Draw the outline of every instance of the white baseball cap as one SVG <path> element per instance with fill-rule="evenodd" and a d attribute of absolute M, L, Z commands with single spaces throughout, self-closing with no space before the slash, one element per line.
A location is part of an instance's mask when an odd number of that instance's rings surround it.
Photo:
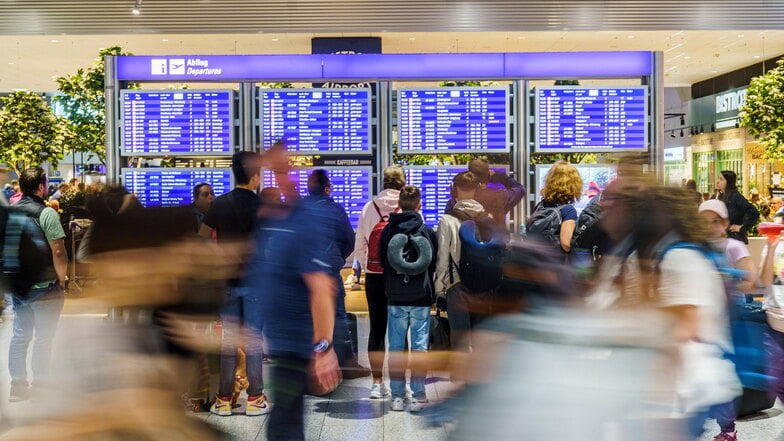
<path fill-rule="evenodd" d="M 728 210 L 724 202 L 717 199 L 711 199 L 701 203 L 699 207 L 699 212 L 710 211 L 715 213 L 725 220 L 729 218 Z"/>

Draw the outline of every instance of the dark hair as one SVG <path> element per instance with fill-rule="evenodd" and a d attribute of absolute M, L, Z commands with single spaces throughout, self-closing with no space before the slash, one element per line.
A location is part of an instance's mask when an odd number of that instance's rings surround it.
<path fill-rule="evenodd" d="M 472 172 L 476 177 L 479 182 L 488 182 L 490 177 L 489 168 L 489 163 L 486 159 L 482 158 L 474 158 L 469 161 L 468 166 L 468 171 Z"/>
<path fill-rule="evenodd" d="M 232 171 L 236 185 L 245 185 L 249 184 L 253 176 L 259 174 L 261 170 L 261 163 L 259 155 L 255 153 L 246 151 L 241 151 L 236 153 L 232 157 Z"/>
<path fill-rule="evenodd" d="M 695 180 L 691 179 L 690 179 L 686 182 L 685 187 L 686 189 L 694 191 L 697 191 L 697 186 Z"/>
<path fill-rule="evenodd" d="M 398 204 L 402 212 L 403 211 L 416 211 L 421 200 L 421 192 L 417 187 L 408 185 L 403 187 L 400 191 Z"/>
<path fill-rule="evenodd" d="M 32 167 L 23 171 L 19 179 L 20 188 L 23 194 L 35 194 L 40 186 L 45 184 L 47 179 L 45 171 L 39 167 Z"/>
<path fill-rule="evenodd" d="M 193 199 L 194 203 L 197 200 L 200 193 L 202 187 L 207 186 L 212 186 L 208 183 L 197 183 L 193 188 Z"/>
<path fill-rule="evenodd" d="M 727 182 L 724 193 L 737 192 L 737 174 L 733 171 L 728 170 L 724 170 L 720 172 L 722 176 Z"/>
<path fill-rule="evenodd" d="M 480 183 L 477 177 L 473 172 L 469 171 L 465 171 L 457 174 L 453 179 L 452 186 L 457 189 L 467 192 L 478 189 Z"/>
<path fill-rule="evenodd" d="M 117 184 L 111 184 L 104 187 L 101 191 L 91 194 L 86 197 L 85 204 L 86 208 L 95 219 L 107 219 L 116 216 L 119 212 L 125 200 L 125 196 L 129 193 L 124 186 Z M 142 208 L 139 205 L 132 208 Z"/>
<path fill-rule="evenodd" d="M 326 194 L 326 189 L 331 187 L 331 183 L 326 171 L 323 169 L 316 169 L 309 175 L 307 183 L 309 195 L 322 195 Z"/>

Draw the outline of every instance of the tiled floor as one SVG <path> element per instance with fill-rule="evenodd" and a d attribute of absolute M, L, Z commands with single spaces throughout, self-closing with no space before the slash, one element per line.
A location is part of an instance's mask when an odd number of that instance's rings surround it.
<path fill-rule="evenodd" d="M 422 441 L 438 441 L 447 439 L 446 428 L 428 426 L 424 417 L 404 412 L 390 412 L 387 401 L 368 400 L 370 382 L 369 378 L 348 380 L 337 390 L 328 397 L 306 397 L 306 427 L 308 440 L 333 441 L 353 440 Z M 7 319 L 0 326 L 0 440 L 3 431 L 16 422 L 23 421 L 30 407 L 29 403 L 7 403 L 9 380 L 7 370 L 8 345 L 11 332 L 11 320 Z M 242 415 L 240 406 L 237 414 L 229 417 L 221 417 L 206 413 L 194 415 L 228 434 L 229 439 L 265 441 L 267 416 L 249 417 Z M 775 408 L 755 417 L 738 422 L 739 441 L 784 441 L 784 415 L 780 402 Z M 87 345 L 90 339 L 84 334 L 80 337 L 66 331 L 83 328 L 73 324 L 89 322 L 99 324 L 103 321 L 103 317 L 65 315 L 61 324 L 62 333 L 57 337 L 55 359 L 68 359 L 74 352 L 75 339 Z M 432 378 L 428 381 L 427 392 L 432 401 L 446 395 L 451 385 L 442 375 L 431 373 Z M 718 427 L 711 420 L 706 426 L 706 432 L 700 441 L 710 441 L 716 433 Z M 367 319 L 359 318 L 359 337 L 361 342 L 367 338 Z M 367 366 L 366 353 L 362 353 L 359 360 Z M 91 360 L 78 360 L 82 364 L 97 363 Z"/>

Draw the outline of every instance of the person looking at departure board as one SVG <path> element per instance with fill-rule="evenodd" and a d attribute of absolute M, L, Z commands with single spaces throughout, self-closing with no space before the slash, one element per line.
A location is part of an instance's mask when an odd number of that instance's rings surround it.
<path fill-rule="evenodd" d="M 499 225 L 505 225 L 505 216 L 524 198 L 526 190 L 524 186 L 517 181 L 510 175 L 492 170 L 488 161 L 483 158 L 472 158 L 468 164 L 468 171 L 472 172 L 480 183 L 480 187 L 477 189 L 475 199 L 492 217 Z M 453 196 L 447 204 L 445 212 L 451 212 L 457 201 Z"/>

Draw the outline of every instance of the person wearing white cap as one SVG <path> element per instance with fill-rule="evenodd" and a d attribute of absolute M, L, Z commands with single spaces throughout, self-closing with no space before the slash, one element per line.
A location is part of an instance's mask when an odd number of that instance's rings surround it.
<path fill-rule="evenodd" d="M 699 212 L 708 228 L 709 234 L 709 239 L 714 248 L 718 251 L 724 252 L 729 264 L 734 268 L 745 271 L 747 275 L 738 287 L 741 292 L 748 292 L 752 291 L 757 280 L 757 270 L 750 256 L 750 253 L 745 243 L 741 241 L 727 237 L 727 229 L 729 225 L 729 213 L 727 207 L 724 202 L 716 199 L 712 199 L 701 203 L 699 207 Z"/>

